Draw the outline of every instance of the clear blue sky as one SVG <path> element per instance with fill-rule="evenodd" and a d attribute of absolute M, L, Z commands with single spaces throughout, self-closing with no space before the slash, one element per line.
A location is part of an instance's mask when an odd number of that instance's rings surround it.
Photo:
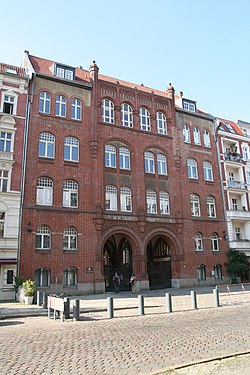
<path fill-rule="evenodd" d="M 249 93 L 250 83 L 250 0 L 88 0 L 14 0 L 10 1 L 0 0 L 1 24 L 0 61 L 20 66 L 24 49 L 29 50 L 31 54 L 75 66 L 82 65 L 86 70 L 95 58 L 101 73 L 164 91 L 170 81 L 178 92 L 183 91 L 185 97 L 196 100 L 198 106 L 217 116 L 233 120 L 241 119 L 250 122 L 250 97 Z"/>

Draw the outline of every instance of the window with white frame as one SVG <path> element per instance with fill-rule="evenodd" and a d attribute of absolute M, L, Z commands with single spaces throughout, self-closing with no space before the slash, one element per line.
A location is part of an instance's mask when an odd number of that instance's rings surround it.
<path fill-rule="evenodd" d="M 55 142 L 55 138 L 52 134 L 48 133 L 41 133 L 39 137 L 39 152 L 38 150 L 39 157 L 52 158 L 53 160 L 54 156 Z"/>
<path fill-rule="evenodd" d="M 219 264 L 218 264 L 214 266 L 214 278 L 217 279 L 222 279 L 222 266 Z"/>
<path fill-rule="evenodd" d="M 163 175 L 167 175 L 167 161 L 166 156 L 162 154 L 158 154 L 157 157 L 157 166 L 158 174 Z"/>
<path fill-rule="evenodd" d="M 111 185 L 107 185 L 105 189 L 105 196 L 106 210 L 117 211 L 117 189 L 116 187 Z"/>
<path fill-rule="evenodd" d="M 116 168 L 116 148 L 112 145 L 105 145 L 105 167 L 114 168 Z"/>
<path fill-rule="evenodd" d="M 45 177 L 41 177 L 37 179 L 37 185 L 36 204 L 39 205 L 43 205 L 52 206 L 53 194 L 53 181 L 49 178 Z"/>
<path fill-rule="evenodd" d="M 198 127 L 194 127 L 193 129 L 194 143 L 195 144 L 200 145 L 201 143 L 200 135 L 200 131 Z"/>
<path fill-rule="evenodd" d="M 203 281 L 201 280 L 205 281 L 206 279 L 206 266 L 201 264 L 201 265 L 197 267 L 197 277 L 199 281 Z"/>
<path fill-rule="evenodd" d="M 239 227 L 235 227 L 235 235 L 236 241 L 242 240 L 241 239 L 241 228 Z"/>
<path fill-rule="evenodd" d="M 78 99 L 73 99 L 71 103 L 71 119 L 76 120 L 81 120 L 81 110 L 82 106 L 81 105 L 81 101 Z"/>
<path fill-rule="evenodd" d="M 63 238 L 63 249 L 66 250 L 77 250 L 77 231 L 72 227 L 67 227 L 66 229 L 65 227 Z"/>
<path fill-rule="evenodd" d="M 64 141 L 64 159 L 65 161 L 69 161 L 78 162 L 79 160 L 79 142 L 76 138 L 72 137 L 66 137 Z"/>
<path fill-rule="evenodd" d="M 56 76 L 60 78 L 64 78 L 69 80 L 73 80 L 74 78 L 74 71 L 75 70 L 64 67 L 61 67 L 57 66 L 56 71 Z"/>
<path fill-rule="evenodd" d="M 232 198 L 232 210 L 237 211 L 238 209 L 238 200 L 236 198 Z"/>
<path fill-rule="evenodd" d="M 214 232 L 211 236 L 211 243 L 212 251 L 219 251 L 219 239 L 217 234 L 215 233 Z"/>
<path fill-rule="evenodd" d="M 156 112 L 156 123 L 158 134 L 162 134 L 166 135 L 167 133 L 167 125 L 166 116 L 161 112 Z"/>
<path fill-rule="evenodd" d="M 35 271 L 35 283 L 37 287 L 48 287 L 50 284 L 50 273 L 49 269 L 45 268 L 40 268 L 36 270 Z"/>
<path fill-rule="evenodd" d="M 126 103 L 122 103 L 121 106 L 121 120 L 122 126 L 129 127 L 133 128 L 133 111 L 131 106 Z"/>
<path fill-rule="evenodd" d="M 191 212 L 192 216 L 197 217 L 201 216 L 200 207 L 200 200 L 198 195 L 194 194 L 190 194 L 190 200 Z"/>
<path fill-rule="evenodd" d="M 249 160 L 249 147 L 247 146 L 243 146 L 243 159 L 245 160 Z"/>
<path fill-rule="evenodd" d="M 103 99 L 101 103 L 102 113 L 102 121 L 108 123 L 114 124 L 114 105 L 112 101 L 107 99 Z"/>
<path fill-rule="evenodd" d="M 0 238 L 3 238 L 4 236 L 5 219 L 5 212 L 0 212 Z"/>
<path fill-rule="evenodd" d="M 130 150 L 124 147 L 120 147 L 119 150 L 119 165 L 120 169 L 130 170 Z"/>
<path fill-rule="evenodd" d="M 36 231 L 36 249 L 43 250 L 49 250 L 51 247 L 51 231 L 49 227 L 45 225 L 42 225 L 38 227 Z"/>
<path fill-rule="evenodd" d="M 9 172 L 8 170 L 0 170 L 0 192 L 7 192 L 8 188 L 8 184 Z"/>
<path fill-rule="evenodd" d="M 203 130 L 203 140 L 205 147 L 209 147 L 210 149 L 211 145 L 210 134 L 208 130 L 204 129 L 206 130 Z"/>
<path fill-rule="evenodd" d="M 63 207 L 69 207 L 76 208 L 78 205 L 78 185 L 75 181 L 71 180 L 67 180 L 63 182 Z"/>
<path fill-rule="evenodd" d="M 10 133 L 4 132 L 0 132 L 0 151 L 5 152 L 11 152 L 12 150 L 12 134 Z"/>
<path fill-rule="evenodd" d="M 157 212 L 157 207 L 156 192 L 152 190 L 147 190 L 146 194 L 147 208 L 147 213 L 154 214 L 158 213 Z"/>
<path fill-rule="evenodd" d="M 247 184 L 250 185 L 250 171 L 246 171 L 246 176 Z"/>
<path fill-rule="evenodd" d="M 202 236 L 200 232 L 198 232 L 197 233 L 196 232 L 194 237 L 195 243 L 195 251 L 203 251 L 203 245 Z"/>
<path fill-rule="evenodd" d="M 207 212 L 208 217 L 213 218 L 217 217 L 216 216 L 216 212 L 215 201 L 214 197 L 210 196 L 208 196 L 206 200 Z"/>
<path fill-rule="evenodd" d="M 169 194 L 167 192 L 161 191 L 159 193 L 160 210 L 160 214 L 169 215 L 170 213 L 169 198 Z"/>
<path fill-rule="evenodd" d="M 60 95 L 56 97 L 56 113 L 55 111 L 56 116 L 65 117 L 66 117 L 66 98 L 64 96 Z"/>
<path fill-rule="evenodd" d="M 131 212 L 132 210 L 132 204 L 131 191 L 129 188 L 125 187 L 121 187 L 120 192 L 120 203 L 121 211 L 127 212 Z"/>
<path fill-rule="evenodd" d="M 77 282 L 77 273 L 76 269 L 72 268 L 67 268 L 63 270 L 63 287 L 71 287 L 76 286 Z"/>
<path fill-rule="evenodd" d="M 144 158 L 145 172 L 148 173 L 155 173 L 155 167 L 154 158 L 154 154 L 150 152 L 145 152 L 144 154 Z"/>
<path fill-rule="evenodd" d="M 45 92 L 41 92 L 40 94 L 39 101 L 39 112 L 42 113 L 46 114 L 50 114 L 51 101 L 51 97 L 49 93 Z"/>
<path fill-rule="evenodd" d="M 139 110 L 139 111 L 140 129 L 146 131 L 150 131 L 150 115 L 149 111 L 145 108 L 141 107 Z"/>
<path fill-rule="evenodd" d="M 15 114 L 14 108 L 15 102 L 15 96 L 10 95 L 8 94 L 4 94 L 3 97 L 3 108 L 2 112 L 4 113 L 11 114 Z"/>
<path fill-rule="evenodd" d="M 197 163 L 194 159 L 190 158 L 188 158 L 187 161 L 188 177 L 190 179 L 198 179 L 198 174 Z"/>
<path fill-rule="evenodd" d="M 190 133 L 190 129 L 188 125 L 183 125 L 183 135 L 184 141 L 185 143 L 189 143 L 191 142 Z"/>
<path fill-rule="evenodd" d="M 212 164 L 210 162 L 206 161 L 203 162 L 203 166 L 204 180 L 207 181 L 213 181 L 213 175 Z"/>
<path fill-rule="evenodd" d="M 183 109 L 188 110 L 194 112 L 196 111 L 196 108 L 195 103 L 184 100 L 183 101 Z"/>

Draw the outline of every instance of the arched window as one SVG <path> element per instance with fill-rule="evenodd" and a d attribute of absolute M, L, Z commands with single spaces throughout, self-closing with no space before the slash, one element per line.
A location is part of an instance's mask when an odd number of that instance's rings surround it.
<path fill-rule="evenodd" d="M 166 156 L 162 154 L 158 154 L 157 157 L 157 164 L 158 174 L 163 175 L 167 175 L 167 161 Z"/>
<path fill-rule="evenodd" d="M 121 120 L 122 126 L 129 127 L 133 128 L 133 111 L 131 106 L 125 103 L 122 103 L 121 106 Z"/>
<path fill-rule="evenodd" d="M 73 99 L 71 105 L 71 119 L 77 120 L 81 120 L 81 101 L 78 99 Z"/>
<path fill-rule="evenodd" d="M 53 181 L 50 179 L 46 177 L 41 177 L 37 179 L 37 185 L 36 200 L 36 204 L 39 205 L 43 205 L 52 206 L 53 196 Z"/>
<path fill-rule="evenodd" d="M 119 150 L 119 165 L 120 169 L 130 170 L 130 151 L 129 149 L 124 147 L 120 147 Z"/>
<path fill-rule="evenodd" d="M 201 233 L 197 232 L 194 237 L 195 241 L 195 251 L 203 251 L 203 246 L 202 237 Z"/>
<path fill-rule="evenodd" d="M 205 147 L 209 147 L 209 148 L 211 147 L 210 134 L 208 130 L 203 130 L 203 139 Z"/>
<path fill-rule="evenodd" d="M 214 275 L 215 279 L 222 279 L 222 266 L 219 264 L 218 264 L 214 266 Z"/>
<path fill-rule="evenodd" d="M 116 168 L 116 148 L 112 145 L 105 145 L 105 167 L 114 168 Z"/>
<path fill-rule="evenodd" d="M 66 137 L 64 141 L 64 159 L 65 161 L 69 161 L 78 162 L 79 160 L 79 142 L 76 138 L 72 137 Z"/>
<path fill-rule="evenodd" d="M 48 133 L 41 133 L 39 137 L 39 149 L 38 154 L 39 152 L 39 157 L 52 158 L 54 158 L 55 141 L 55 137 L 52 134 Z"/>
<path fill-rule="evenodd" d="M 120 192 L 120 203 L 121 211 L 130 212 L 132 211 L 132 207 L 131 190 L 129 188 L 125 187 L 121 187 Z"/>
<path fill-rule="evenodd" d="M 166 192 L 162 191 L 159 193 L 160 207 L 160 214 L 162 214 L 169 215 L 170 213 L 169 198 L 169 194 Z"/>
<path fill-rule="evenodd" d="M 65 287 L 76 286 L 77 282 L 77 273 L 76 269 L 72 268 L 67 268 L 63 270 L 63 287 Z"/>
<path fill-rule="evenodd" d="M 49 269 L 45 268 L 40 268 L 36 270 L 35 271 L 35 283 L 37 287 L 48 287 L 50 284 L 50 273 Z"/>
<path fill-rule="evenodd" d="M 212 251 L 219 251 L 219 239 L 217 234 L 215 233 L 214 232 L 211 236 L 211 243 Z"/>
<path fill-rule="evenodd" d="M 147 213 L 154 214 L 158 213 L 157 212 L 157 207 L 156 192 L 152 190 L 147 190 L 146 194 L 147 206 Z"/>
<path fill-rule="evenodd" d="M 40 93 L 39 102 L 39 112 L 41 113 L 50 114 L 51 98 L 50 94 L 49 94 L 46 92 L 42 92 Z"/>
<path fill-rule="evenodd" d="M 38 227 L 36 231 L 36 249 L 43 250 L 49 250 L 51 247 L 51 232 L 48 226 L 44 225 L 42 225 Z"/>
<path fill-rule="evenodd" d="M 201 216 L 200 209 L 200 200 L 198 195 L 194 194 L 190 194 L 190 200 L 191 212 L 192 216 Z"/>
<path fill-rule="evenodd" d="M 117 211 L 117 189 L 116 187 L 111 185 L 107 185 L 105 189 L 105 194 L 106 210 Z"/>
<path fill-rule="evenodd" d="M 63 182 L 63 207 L 74 207 L 74 208 L 78 206 L 78 185 L 75 181 L 71 180 L 67 180 Z"/>
<path fill-rule="evenodd" d="M 142 130 L 146 131 L 150 131 L 150 115 L 149 111 L 145 108 L 141 107 L 139 110 L 140 128 Z"/>
<path fill-rule="evenodd" d="M 188 176 L 189 179 L 198 179 L 198 174 L 197 163 L 194 159 L 188 158 L 187 160 Z"/>
<path fill-rule="evenodd" d="M 204 180 L 207 181 L 213 181 L 213 177 L 212 164 L 210 162 L 206 161 L 204 161 L 203 164 Z"/>
<path fill-rule="evenodd" d="M 154 154 L 150 152 L 145 152 L 144 154 L 144 158 L 145 172 L 148 173 L 155 173 L 154 155 Z"/>
<path fill-rule="evenodd" d="M 193 129 L 194 143 L 195 144 L 200 145 L 201 143 L 200 135 L 200 131 L 198 127 L 194 127 Z"/>
<path fill-rule="evenodd" d="M 190 143 L 190 129 L 188 125 L 183 125 L 183 134 L 184 142 L 186 143 Z"/>
<path fill-rule="evenodd" d="M 108 123 L 114 124 L 114 105 L 112 101 L 107 99 L 103 99 L 101 103 L 102 111 L 102 121 Z"/>
<path fill-rule="evenodd" d="M 217 217 L 216 216 L 216 210 L 215 201 L 214 197 L 210 196 L 207 196 L 206 202 L 207 208 L 207 213 L 208 217 L 213 218 Z"/>
<path fill-rule="evenodd" d="M 63 238 L 63 249 L 66 250 L 77 250 L 77 231 L 72 227 L 67 227 L 66 229 L 65 227 Z"/>
<path fill-rule="evenodd" d="M 167 133 L 167 125 L 166 116 L 161 112 L 157 112 L 156 115 L 156 122 L 157 130 L 159 134 L 163 134 L 166 135 Z"/>
<path fill-rule="evenodd" d="M 56 113 L 55 111 L 56 116 L 65 117 L 66 117 L 66 98 L 64 96 L 60 95 L 56 97 Z"/>
<path fill-rule="evenodd" d="M 206 266 L 202 264 L 201 265 L 197 267 L 197 275 L 198 281 L 206 280 Z"/>

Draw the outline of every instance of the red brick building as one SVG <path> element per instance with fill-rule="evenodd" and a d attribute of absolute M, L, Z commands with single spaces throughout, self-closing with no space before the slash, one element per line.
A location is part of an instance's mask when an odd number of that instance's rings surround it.
<path fill-rule="evenodd" d="M 214 269 L 219 282 L 226 272 L 224 267 L 226 244 L 222 239 L 225 228 L 218 164 L 213 141 L 213 121 L 207 116 L 179 109 L 176 123 L 175 96 L 171 83 L 164 92 L 98 74 L 98 66 L 93 62 L 88 71 L 32 56 L 26 51 L 23 65 L 33 73 L 31 84 L 31 99 L 27 148 L 27 161 L 24 197 L 20 266 L 20 272 L 23 276 L 35 278 L 37 285 L 53 291 L 63 290 L 67 293 L 99 292 L 113 288 L 112 277 L 115 271 L 123 274 L 122 289 L 129 288 L 129 277 L 133 272 L 137 276 L 138 286 L 142 289 L 212 283 Z M 195 126 L 207 129 L 210 146 L 183 143 L 183 125 L 186 119 Z M 202 177 L 188 178 L 187 157 L 194 157 L 199 165 L 199 172 L 202 176 L 202 162 L 207 161 L 213 165 L 213 171 L 207 171 L 209 181 L 204 181 Z M 190 194 L 200 196 L 200 215 L 195 200 L 190 207 Z M 206 203 L 206 198 L 211 195 L 215 199 Z M 211 215 L 207 218 L 207 206 Z M 210 172 L 213 176 L 210 182 Z"/>
<path fill-rule="evenodd" d="M 23 146 L 26 112 L 28 81 L 25 70 L 8 64 L 0 63 L 0 300 L 10 300 L 15 298 L 14 279 L 16 273 L 18 246 L 19 224 L 21 196 L 21 187 L 22 165 Z"/>

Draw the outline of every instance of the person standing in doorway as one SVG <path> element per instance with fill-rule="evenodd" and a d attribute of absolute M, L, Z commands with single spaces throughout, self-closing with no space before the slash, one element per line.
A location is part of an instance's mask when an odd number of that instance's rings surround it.
<path fill-rule="evenodd" d="M 133 273 L 130 278 L 131 289 L 133 294 L 136 293 L 136 277 Z"/>
<path fill-rule="evenodd" d="M 113 279 L 114 289 L 115 293 L 119 293 L 120 289 L 121 276 L 120 278 L 120 276 L 116 271 L 113 277 Z"/>

